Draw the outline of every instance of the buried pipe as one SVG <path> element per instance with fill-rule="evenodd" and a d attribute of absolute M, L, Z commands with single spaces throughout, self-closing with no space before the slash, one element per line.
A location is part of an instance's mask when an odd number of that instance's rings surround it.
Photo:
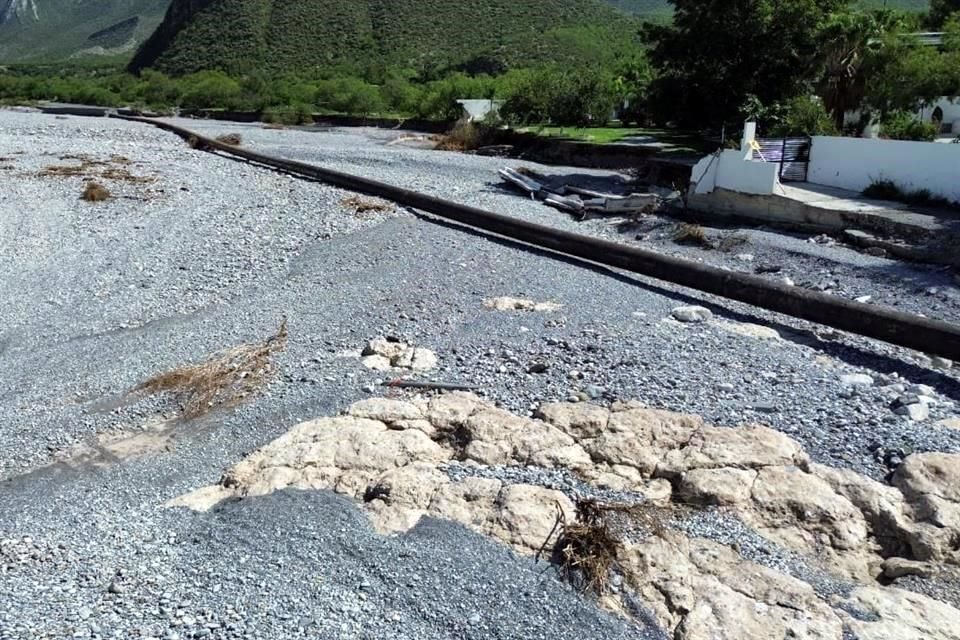
<path fill-rule="evenodd" d="M 753 275 L 726 271 L 691 261 L 591 237 L 571 233 L 448 201 L 392 185 L 296 161 L 275 158 L 213 140 L 167 122 L 145 118 L 113 116 L 154 125 L 192 141 L 197 148 L 210 149 L 311 178 L 348 190 L 379 197 L 453 221 L 538 247 L 680 285 L 711 294 L 926 353 L 960 361 L 960 327 L 948 323 L 898 311 L 891 308 L 858 303 L 772 281 Z"/>

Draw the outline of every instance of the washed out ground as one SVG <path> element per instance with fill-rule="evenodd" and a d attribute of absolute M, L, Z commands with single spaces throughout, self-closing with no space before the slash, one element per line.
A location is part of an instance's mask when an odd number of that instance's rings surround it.
<path fill-rule="evenodd" d="M 636 399 L 657 407 L 696 413 L 721 426 L 761 420 L 799 440 L 815 460 L 883 478 L 908 450 L 960 451 L 960 432 L 935 423 L 955 415 L 960 392 L 956 372 L 937 370 L 920 354 L 845 335 L 818 335 L 811 325 L 656 282 L 553 257 L 404 211 L 358 213 L 340 203 L 354 194 L 195 150 L 166 132 L 127 122 L 0 111 L 0 361 L 8 373 L 0 382 L 0 638 L 127 636 L 297 637 L 658 637 L 658 629 L 637 627 L 603 613 L 539 567 L 453 525 L 430 522 L 399 538 L 379 538 L 349 504 L 328 495 L 281 494 L 226 505 L 206 516 L 161 508 L 162 502 L 217 480 L 225 468 L 303 420 L 334 414 L 355 400 L 382 393 L 383 375 L 365 369 L 353 353 L 374 337 L 391 335 L 436 351 L 441 365 L 427 377 L 476 385 L 484 396 L 521 415 L 548 401 Z M 501 187 L 495 173 L 503 161 L 389 144 L 399 132 L 265 130 L 255 126 L 187 122 L 205 134 L 240 132 L 245 146 L 366 176 L 538 222 L 643 244 L 746 271 L 767 260 L 796 280 L 829 280 L 839 295 L 872 295 L 873 301 L 952 320 L 958 317 L 957 286 L 950 274 L 762 230 L 714 229 L 716 235 L 742 234 L 750 248 L 731 252 L 676 246 L 668 219 L 648 218 L 636 228 L 603 220 L 578 222 Z M 136 433 L 174 413 L 169 402 L 126 394 L 134 385 L 157 373 L 274 332 L 286 316 L 291 338 L 278 363 L 282 374 L 256 401 L 188 424 L 175 423 L 148 455 L 133 459 L 79 447 L 109 433 Z M 47 167 L 82 164 L 81 155 L 107 164 L 87 167 L 115 196 L 104 204 L 79 201 L 85 175 L 41 175 Z M 891 402 L 921 383 L 934 388 L 929 418 L 916 422 L 891 410 Z M 484 308 L 485 299 L 515 295 L 563 305 L 551 314 L 500 313 Z M 670 319 L 672 309 L 692 303 L 711 307 L 714 321 L 683 325 Z M 115 164 L 143 180 L 102 177 Z M 747 323 L 773 327 L 782 336 L 761 338 Z M 870 375 L 870 385 L 842 384 L 842 375 Z M 605 174 L 539 166 L 542 172 Z M 706 516 L 702 529 L 729 527 Z"/>

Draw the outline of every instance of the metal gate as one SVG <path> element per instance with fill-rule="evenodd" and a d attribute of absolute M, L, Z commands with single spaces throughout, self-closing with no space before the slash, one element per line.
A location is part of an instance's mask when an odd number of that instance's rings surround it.
<path fill-rule="evenodd" d="M 752 160 L 779 164 L 779 176 L 781 181 L 788 182 L 799 182 L 806 181 L 810 153 L 811 141 L 810 137 L 798 137 L 796 138 L 758 139 L 753 151 Z"/>

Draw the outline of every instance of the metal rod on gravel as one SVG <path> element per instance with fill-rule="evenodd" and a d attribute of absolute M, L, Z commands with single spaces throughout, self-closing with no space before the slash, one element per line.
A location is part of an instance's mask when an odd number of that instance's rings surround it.
<path fill-rule="evenodd" d="M 898 311 L 891 308 L 846 301 L 824 294 L 800 289 L 752 275 L 732 272 L 638 248 L 571 233 L 448 201 L 392 185 L 300 162 L 275 158 L 215 141 L 183 128 L 161 120 L 115 115 L 113 117 L 151 124 L 193 141 L 198 148 L 213 150 L 314 179 L 348 190 L 379 197 L 450 220 L 535 246 L 684 286 L 693 289 L 886 342 L 955 360 L 960 360 L 960 327 L 948 323 Z"/>

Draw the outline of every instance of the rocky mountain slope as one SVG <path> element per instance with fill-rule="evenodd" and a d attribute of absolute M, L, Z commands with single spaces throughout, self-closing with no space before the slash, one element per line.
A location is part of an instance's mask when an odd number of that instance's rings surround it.
<path fill-rule="evenodd" d="M 88 55 L 92 56 L 129 57 L 159 24 L 168 0 L 0 0 L 0 62 L 48 61 Z"/>
<path fill-rule="evenodd" d="M 637 26 L 600 0 L 492 0 L 482 3 L 464 3 L 453 0 L 352 0 L 345 2 L 330 0 L 307 0 L 295 3 L 272 0 L 174 0 L 160 28 L 134 58 L 132 69 L 154 66 L 171 73 L 186 73 L 212 67 L 240 73 L 253 69 L 303 69 L 318 66 L 343 65 L 362 68 L 376 62 L 416 68 L 444 68 L 480 58 L 509 63 L 528 61 L 540 55 L 549 57 L 549 51 L 541 51 L 544 34 L 554 28 L 584 25 L 602 25 L 635 36 Z"/>

